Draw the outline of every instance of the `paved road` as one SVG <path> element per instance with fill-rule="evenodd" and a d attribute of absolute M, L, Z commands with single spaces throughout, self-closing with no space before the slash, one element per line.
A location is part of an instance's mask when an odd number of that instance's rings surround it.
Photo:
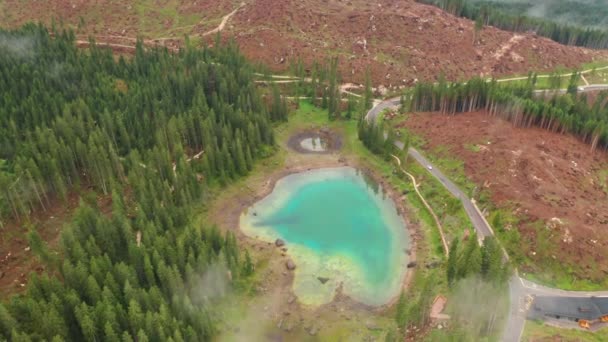
<path fill-rule="evenodd" d="M 510 278 L 509 285 L 510 306 L 508 319 L 502 338 L 503 342 L 519 342 L 523 333 L 525 324 L 529 298 L 540 295 L 549 296 L 580 297 L 592 296 L 601 297 L 608 297 L 608 291 L 591 292 L 587 291 L 568 291 L 546 287 L 519 277 L 516 270 L 515 274 Z M 480 239 L 494 234 L 486 220 L 481 215 L 467 195 L 445 176 L 441 171 L 414 148 L 409 148 L 408 155 L 412 157 L 437 179 L 448 191 L 461 200 L 465 210 Z M 376 104 L 366 115 L 365 120 L 374 121 L 383 110 L 400 105 L 400 98 L 393 98 Z M 589 85 L 586 91 L 597 90 L 598 86 L 608 90 L 608 85 Z M 402 149 L 405 144 L 396 140 L 395 145 Z"/>
<path fill-rule="evenodd" d="M 492 231 L 466 194 L 437 168 L 418 151 L 414 148 L 410 147 L 408 151 L 408 155 L 413 158 L 426 169 L 453 195 L 461 201 L 468 216 L 477 233 L 477 235 L 480 240 L 486 237 L 493 235 Z M 400 103 L 399 98 L 394 98 L 382 102 L 371 109 L 366 116 L 366 120 L 376 120 L 377 116 L 384 110 L 399 105 Z M 395 145 L 402 149 L 404 145 L 401 141 L 396 141 Z"/>
<path fill-rule="evenodd" d="M 580 86 L 578 88 L 578 92 L 581 93 L 595 91 L 608 90 L 608 84 L 590 84 L 592 85 Z M 565 94 L 567 91 L 567 89 L 553 89 L 555 90 L 547 89 L 542 89 L 540 90 L 533 90 L 534 94 Z"/>
<path fill-rule="evenodd" d="M 522 80 L 527 80 L 529 76 L 522 76 L 520 77 L 515 77 L 509 78 L 499 79 L 496 81 L 500 83 L 502 82 L 506 82 Z M 608 66 L 604 66 L 604 67 L 592 69 L 584 70 L 579 72 L 580 75 L 584 75 L 590 73 L 594 71 L 600 71 L 608 69 Z M 553 75 L 547 74 L 545 75 L 538 75 L 535 77 L 540 78 L 549 78 L 555 76 Z M 559 74 L 560 78 L 571 76 L 572 76 L 572 73 L 565 73 L 563 74 Z"/>
<path fill-rule="evenodd" d="M 589 91 L 593 91 L 604 90 L 608 89 L 608 84 L 594 84 L 590 85 L 579 87 L 579 91 L 585 92 Z"/>
<path fill-rule="evenodd" d="M 446 189 L 462 202 L 464 208 L 471 222 L 477 233 L 478 238 L 481 240 L 486 237 L 494 235 L 484 219 L 480 214 L 466 194 L 456 185 L 451 181 L 436 167 L 414 148 L 409 148 L 408 152 L 409 156 L 413 157 L 417 162 L 427 169 L 433 176 L 439 180 Z M 400 147 L 404 147 L 402 143 Z"/>
<path fill-rule="evenodd" d="M 570 297 L 608 297 L 608 291 L 569 291 L 546 287 L 524 279 L 515 274 L 509 281 L 510 304 L 509 315 L 503 334 L 503 341 L 508 342 L 519 342 L 524 329 L 530 299 L 534 296 L 547 296 Z"/>

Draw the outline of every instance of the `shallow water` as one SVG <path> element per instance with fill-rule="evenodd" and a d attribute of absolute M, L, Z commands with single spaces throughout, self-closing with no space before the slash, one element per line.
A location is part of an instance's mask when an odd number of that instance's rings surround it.
<path fill-rule="evenodd" d="M 301 141 L 300 144 L 301 147 L 309 151 L 318 152 L 323 152 L 327 150 L 327 143 L 324 138 L 318 137 L 313 137 L 309 138 L 306 138 Z"/>
<path fill-rule="evenodd" d="M 405 251 L 409 246 L 409 236 L 392 200 L 384 195 L 380 187 L 355 169 L 348 167 L 316 170 L 290 175 L 278 181 L 272 193 L 248 209 L 240 218 L 241 229 L 247 235 L 271 242 L 278 238 L 285 240 L 289 255 L 297 265 L 294 282 L 294 292 L 303 304 L 318 305 L 330 302 L 341 284 L 343 292 L 356 300 L 369 305 L 383 305 L 399 293 L 405 274 L 408 257 Z M 330 278 L 323 285 L 318 277 Z"/>

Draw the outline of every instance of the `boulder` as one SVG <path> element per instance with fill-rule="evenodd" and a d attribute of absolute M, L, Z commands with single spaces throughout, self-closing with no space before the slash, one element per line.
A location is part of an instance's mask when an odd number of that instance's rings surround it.
<path fill-rule="evenodd" d="M 285 241 L 281 239 L 276 239 L 275 244 L 276 247 L 281 247 L 285 245 Z"/>
<path fill-rule="evenodd" d="M 411 261 L 413 262 L 409 262 L 407 265 L 407 268 L 415 268 L 417 266 L 417 262 L 415 261 Z"/>
<path fill-rule="evenodd" d="M 317 277 L 318 280 L 323 284 L 325 284 L 328 280 L 329 282 L 329 278 L 325 277 Z"/>
<path fill-rule="evenodd" d="M 296 267 L 295 263 L 290 259 L 288 260 L 287 260 L 285 265 L 288 270 L 294 270 Z"/>

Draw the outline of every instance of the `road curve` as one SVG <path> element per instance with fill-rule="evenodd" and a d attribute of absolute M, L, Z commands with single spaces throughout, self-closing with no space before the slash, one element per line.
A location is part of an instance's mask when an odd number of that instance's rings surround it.
<path fill-rule="evenodd" d="M 461 201 L 466 212 L 469 217 L 472 224 L 475 229 L 480 240 L 486 237 L 493 235 L 491 228 L 487 224 L 485 220 L 465 193 L 437 168 L 418 151 L 411 146 L 408 150 L 408 155 L 413 158 L 429 172 L 453 195 Z M 394 98 L 382 102 L 372 108 L 367 114 L 365 118 L 369 121 L 375 121 L 379 114 L 386 109 L 396 106 L 400 104 L 399 98 Z M 401 149 L 405 146 L 402 142 L 396 140 L 395 145 Z"/>
<path fill-rule="evenodd" d="M 508 320 L 504 329 L 502 338 L 503 342 L 519 342 L 524 330 L 527 312 L 527 305 L 526 300 L 532 296 L 542 295 L 547 296 L 578 297 L 608 297 L 608 291 L 568 291 L 546 287 L 524 279 L 518 276 L 517 269 L 509 281 L 509 288 L 510 304 Z M 493 235 L 492 229 L 474 204 L 472 200 L 435 166 L 418 151 L 410 147 L 407 154 L 412 157 L 437 179 L 453 195 L 460 199 L 466 212 L 480 239 Z M 400 98 L 393 98 L 378 103 L 366 114 L 365 118 L 368 122 L 377 120 L 380 113 L 388 108 L 393 108 L 400 105 Z M 587 91 L 596 90 L 598 86 L 608 90 L 608 85 L 591 85 L 586 87 Z M 398 148 L 403 149 L 404 145 L 400 140 L 394 143 Z"/>

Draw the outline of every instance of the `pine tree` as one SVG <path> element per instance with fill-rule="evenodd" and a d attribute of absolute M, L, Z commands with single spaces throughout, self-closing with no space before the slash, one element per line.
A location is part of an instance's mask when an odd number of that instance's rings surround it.
<path fill-rule="evenodd" d="M 447 280 L 449 286 L 453 285 L 458 275 L 458 268 L 459 246 L 459 242 L 458 238 L 454 238 L 454 239 L 450 245 L 448 258 L 446 270 L 447 274 Z"/>
<path fill-rule="evenodd" d="M 243 266 L 242 274 L 246 277 L 251 275 L 254 271 L 254 266 L 249 253 L 247 249 L 245 252 L 245 260 Z"/>
<path fill-rule="evenodd" d="M 373 105 L 373 98 L 371 78 L 370 71 L 368 68 L 366 71 L 365 77 L 365 81 L 364 102 L 364 110 L 369 110 Z"/>
<path fill-rule="evenodd" d="M 479 36 L 483 28 L 483 18 L 480 16 L 479 15 L 475 21 L 474 28 L 473 42 L 473 46 L 477 44 L 479 40 Z"/>

